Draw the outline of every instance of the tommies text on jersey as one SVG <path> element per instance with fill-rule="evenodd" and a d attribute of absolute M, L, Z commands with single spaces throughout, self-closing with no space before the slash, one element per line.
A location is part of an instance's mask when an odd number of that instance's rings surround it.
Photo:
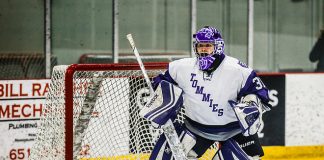
<path fill-rule="evenodd" d="M 186 119 L 185 122 L 187 128 L 196 134 L 208 139 L 219 141 L 223 141 L 241 132 L 238 121 L 232 108 L 228 102 L 229 100 L 238 101 L 243 96 L 250 94 L 256 94 L 261 100 L 263 104 L 268 104 L 269 100 L 268 94 L 268 90 L 260 79 L 253 70 L 245 65 L 245 64 L 234 58 L 226 55 L 216 70 L 209 74 L 200 70 L 199 69 L 196 58 L 185 58 L 171 62 L 167 71 L 154 78 L 153 86 L 155 86 L 162 80 L 166 80 L 179 86 L 184 92 L 184 103 Z"/>

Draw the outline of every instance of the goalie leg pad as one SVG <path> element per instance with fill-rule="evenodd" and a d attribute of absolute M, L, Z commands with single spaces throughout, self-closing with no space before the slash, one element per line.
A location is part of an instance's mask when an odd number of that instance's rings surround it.
<path fill-rule="evenodd" d="M 226 141 L 221 143 L 221 147 L 220 148 L 217 152 L 213 158 L 213 160 L 232 160 L 236 159 L 243 160 L 249 160 L 251 159 L 243 150 L 236 141 L 231 138 L 227 140 Z"/>
<path fill-rule="evenodd" d="M 191 149 L 195 146 L 196 142 L 196 139 L 194 135 L 189 131 L 187 130 L 182 126 L 178 123 L 176 123 L 174 124 L 177 134 L 179 135 L 181 142 L 184 147 L 184 148 L 187 158 L 192 159 L 198 158 L 197 157 L 198 155 Z M 151 160 L 161 159 L 162 160 L 168 160 L 173 159 L 173 155 L 171 151 L 170 147 L 166 140 L 164 133 L 162 133 L 159 138 L 151 154 L 150 159 Z"/>
<path fill-rule="evenodd" d="M 176 115 L 183 103 L 183 96 L 182 98 L 183 90 L 178 87 L 174 85 L 173 84 L 163 80 L 155 91 L 151 99 L 146 104 L 142 110 L 140 111 L 140 115 L 147 119 L 148 120 L 157 124 L 161 125 L 165 124 L 167 120 L 171 119 L 175 119 Z"/>
<path fill-rule="evenodd" d="M 162 133 L 159 138 L 154 147 L 149 159 L 152 160 L 158 160 L 156 159 L 163 160 L 171 160 L 173 158 L 171 149 L 170 148 L 169 144 L 168 144 L 165 136 L 164 133 Z M 178 135 L 183 132 L 183 127 L 178 123 L 174 123 L 174 126 Z"/>
<path fill-rule="evenodd" d="M 161 134 L 159 138 L 154 147 L 153 151 L 151 153 L 149 160 L 154 160 L 158 159 L 165 160 L 170 160 L 172 155 L 170 148 L 166 140 L 166 138 L 164 134 Z"/>
<path fill-rule="evenodd" d="M 196 137 L 189 131 L 188 130 L 184 130 L 181 134 L 180 136 L 182 145 L 184 146 L 185 153 L 187 157 L 188 158 L 190 159 L 197 158 L 197 156 L 198 156 L 196 152 L 191 149 L 195 146 L 196 142 Z"/>

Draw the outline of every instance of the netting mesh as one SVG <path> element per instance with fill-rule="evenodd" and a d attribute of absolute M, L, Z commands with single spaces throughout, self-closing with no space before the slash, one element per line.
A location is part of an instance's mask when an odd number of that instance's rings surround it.
<path fill-rule="evenodd" d="M 56 66 L 53 72 L 49 90 L 46 100 L 46 104 L 43 110 L 43 115 L 40 121 L 41 126 L 38 126 L 38 131 L 36 141 L 32 149 L 32 153 L 30 157 L 32 159 L 39 159 L 43 158 L 50 159 L 64 159 L 64 150 L 65 152 L 64 146 L 65 140 L 64 142 L 65 122 L 64 116 L 65 108 L 65 96 L 64 77 L 67 67 L 68 66 Z"/>
<path fill-rule="evenodd" d="M 116 70 L 94 71 L 76 71 L 73 75 L 73 106 L 73 123 L 73 129 L 65 130 L 65 106 L 65 91 L 65 75 L 67 66 L 59 66 L 54 69 L 51 82 L 49 94 L 47 96 L 46 105 L 44 109 L 44 116 L 41 120 L 36 142 L 31 151 L 31 159 L 65 159 L 65 132 L 73 132 L 73 145 L 74 151 L 73 155 L 74 159 L 86 159 L 90 158 L 101 159 L 148 159 L 149 155 L 153 148 L 155 143 L 162 131 L 158 129 L 153 128 L 148 121 L 139 116 L 139 111 L 145 104 L 149 97 L 149 90 L 147 86 L 140 70 Z M 146 69 L 150 78 L 164 71 L 164 69 L 156 69 L 154 70 Z M 202 159 L 211 159 L 215 150 L 209 150 Z M 183 122 L 183 115 L 184 111 L 183 108 L 177 119 L 178 121 Z"/>

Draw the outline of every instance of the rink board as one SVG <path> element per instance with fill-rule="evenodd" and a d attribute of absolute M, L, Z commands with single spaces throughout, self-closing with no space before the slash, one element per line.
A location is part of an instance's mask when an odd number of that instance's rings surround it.
<path fill-rule="evenodd" d="M 324 146 L 285 146 L 287 147 L 281 146 L 266 146 L 264 147 L 263 148 L 266 156 L 262 157 L 262 160 L 282 160 L 286 159 L 291 160 L 296 160 L 303 159 L 305 160 L 310 159 L 315 160 L 324 159 Z M 114 160 L 118 159 L 125 160 L 125 159 L 130 160 L 145 160 L 149 159 L 149 154 L 142 154 L 138 155 L 128 155 L 109 157 L 86 158 L 84 158 L 80 159 L 83 160 Z M 201 158 L 199 159 L 212 159 L 212 157 L 216 151 L 214 150 L 208 150 L 206 154 L 204 155 L 209 155 Z"/>
<path fill-rule="evenodd" d="M 148 160 L 150 155 L 149 153 L 145 154 L 133 154 L 117 156 L 109 157 L 104 157 L 88 158 L 82 158 L 79 160 Z M 211 160 L 216 152 L 218 150 L 212 149 L 214 150 L 208 149 L 205 154 L 200 158 L 198 159 L 201 160 Z"/>
<path fill-rule="evenodd" d="M 286 159 L 293 160 L 306 159 L 304 160 L 311 159 L 313 160 L 318 159 L 324 159 L 324 145 L 320 146 L 269 146 L 263 147 L 265 154 L 264 158 L 263 156 L 262 159 L 263 160 L 273 160 Z"/>

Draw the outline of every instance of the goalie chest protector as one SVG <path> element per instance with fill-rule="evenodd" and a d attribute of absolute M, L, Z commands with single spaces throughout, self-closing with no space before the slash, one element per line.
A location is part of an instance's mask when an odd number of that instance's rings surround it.
<path fill-rule="evenodd" d="M 169 72 L 174 81 L 184 90 L 184 103 L 186 110 L 186 116 L 199 123 L 206 125 L 225 125 L 232 122 L 237 121 L 234 111 L 228 102 L 230 100 L 237 101 L 238 95 L 242 88 L 252 82 L 251 78 L 252 69 L 247 67 L 245 64 L 234 58 L 229 56 L 225 56 L 224 60 L 214 72 L 209 75 L 199 69 L 196 58 L 186 58 L 174 61 L 169 64 Z"/>

